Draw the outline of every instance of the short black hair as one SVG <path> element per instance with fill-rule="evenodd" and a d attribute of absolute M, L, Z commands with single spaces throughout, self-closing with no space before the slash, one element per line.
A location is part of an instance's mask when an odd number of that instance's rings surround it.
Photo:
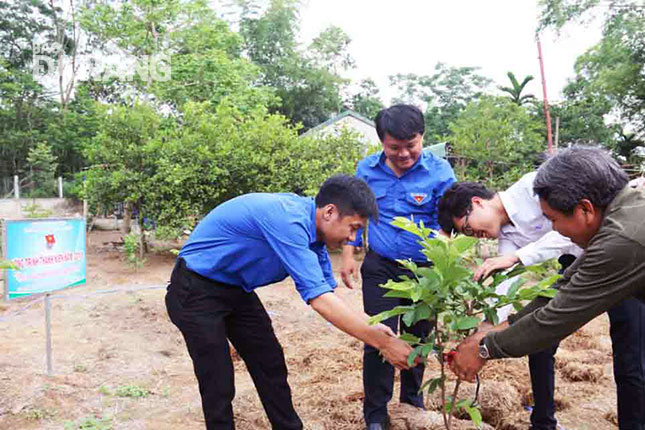
<path fill-rule="evenodd" d="M 425 130 L 424 116 L 420 109 L 416 106 L 404 104 L 397 104 L 379 111 L 375 118 L 376 128 L 379 139 L 383 142 L 386 133 L 398 140 L 409 140 L 418 134 L 423 135 Z"/>
<path fill-rule="evenodd" d="M 591 147 L 579 146 L 574 147 L 560 151 L 550 158 L 539 168 L 533 184 L 533 191 L 552 208 L 570 216 L 579 202 L 584 199 L 589 200 L 594 206 L 605 209 L 621 190 L 626 187 L 629 181 L 627 174 L 606 150 Z"/>
<path fill-rule="evenodd" d="M 334 204 L 338 209 L 340 216 L 351 216 L 355 214 L 365 218 L 371 218 L 378 222 L 378 209 L 373 191 L 369 187 L 366 182 L 354 176 L 340 174 L 328 178 L 322 185 L 315 199 L 316 207 L 321 208 L 328 204 Z"/>
<path fill-rule="evenodd" d="M 490 201 L 496 194 L 480 183 L 474 182 L 455 182 L 449 189 L 445 191 L 438 205 L 438 222 L 444 232 L 452 233 L 456 230 L 453 222 L 453 218 L 460 218 L 466 215 L 472 208 L 472 197 L 476 196 Z"/>

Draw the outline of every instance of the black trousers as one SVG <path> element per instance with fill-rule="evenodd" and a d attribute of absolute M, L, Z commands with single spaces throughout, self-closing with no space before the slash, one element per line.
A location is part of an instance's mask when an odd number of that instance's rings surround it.
<path fill-rule="evenodd" d="M 395 368 L 384 360 L 379 354 L 378 350 L 365 344 L 363 360 L 364 410 L 364 417 L 367 424 L 376 423 L 384 423 L 387 419 L 387 403 L 392 399 Z M 410 305 L 411 301 L 404 299 L 383 297 L 387 290 L 378 286 L 392 279 L 396 280 L 402 275 L 412 276 L 410 272 L 404 269 L 396 262 L 385 258 L 370 250 L 367 254 L 361 268 L 364 311 L 371 316 L 399 305 Z M 401 383 L 400 402 L 423 408 L 423 394 L 418 392 L 423 380 L 424 366 L 420 364 L 412 369 L 401 372 Z M 422 321 L 409 328 L 403 322 L 402 330 L 422 338 L 426 337 L 432 328 L 429 321 Z M 394 317 L 382 322 L 396 332 L 398 331 L 400 317 Z"/>
<path fill-rule="evenodd" d="M 230 430 L 235 428 L 231 403 L 235 394 L 234 371 L 229 349 L 229 340 L 245 362 L 273 429 L 286 430 L 301 430 L 303 426 L 292 404 L 290 388 L 287 382 L 287 370 L 282 349 L 274 333 L 269 316 L 255 293 L 247 293 L 240 287 L 218 283 L 203 277 L 187 269 L 183 260 L 179 258 L 172 273 L 166 297 L 166 306 L 171 320 L 181 331 L 192 359 L 199 387 L 207 430 Z"/>
<path fill-rule="evenodd" d="M 613 353 L 614 377 L 617 387 L 619 430 L 645 430 L 645 304 L 634 298 L 627 298 L 608 311 Z M 531 429 L 536 430 L 555 430 L 557 426 L 555 415 L 554 390 L 554 357 L 559 344 L 529 356 L 529 365 L 534 399 L 535 403 L 531 416 Z M 576 259 L 569 255 L 564 255 L 559 260 L 564 270 Z"/>

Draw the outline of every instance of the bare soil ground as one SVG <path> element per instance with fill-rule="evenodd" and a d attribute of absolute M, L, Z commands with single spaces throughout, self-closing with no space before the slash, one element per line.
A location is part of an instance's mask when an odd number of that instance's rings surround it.
<path fill-rule="evenodd" d="M 135 430 L 195 430 L 204 428 L 199 395 L 190 360 L 180 334 L 167 318 L 164 302 L 164 286 L 173 267 L 174 257 L 169 253 L 151 254 L 143 269 L 136 270 L 127 266 L 111 242 L 120 240 L 117 232 L 92 232 L 88 238 L 88 284 L 84 286 L 58 292 L 52 301 L 53 377 L 45 376 L 44 308 L 42 302 L 0 323 L 0 430 L 54 429 Z M 257 290 L 273 320 L 274 327 L 285 351 L 295 406 L 308 430 L 355 430 L 364 428 L 362 421 L 361 343 L 335 329 L 303 303 L 289 280 Z M 567 430 L 607 430 L 615 428 L 615 396 L 607 318 L 602 315 L 562 343 L 557 356 L 556 395 L 560 425 Z M 530 386 L 526 358 L 492 362 L 482 373 L 482 403 L 485 420 L 498 430 L 528 429 Z M 243 430 L 270 428 L 243 361 L 234 353 L 237 392 L 234 404 L 237 428 Z M 395 397 L 390 408 L 394 429 L 406 430 L 435 428 L 436 415 L 399 405 Z M 22 309 L 32 298 L 0 304 L 0 319 Z M 360 291 L 341 288 L 338 293 L 358 311 L 361 307 Z M 433 377 L 438 371 L 438 366 L 432 364 L 425 374 Z M 437 403 L 432 399 L 427 399 L 429 409 Z M 333 256 L 335 270 L 339 269 L 337 256 Z"/>

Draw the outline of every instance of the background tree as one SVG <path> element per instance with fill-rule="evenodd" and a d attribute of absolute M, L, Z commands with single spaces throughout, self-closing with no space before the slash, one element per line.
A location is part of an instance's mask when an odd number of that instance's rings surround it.
<path fill-rule="evenodd" d="M 456 168 L 458 177 L 468 180 L 482 180 L 493 189 L 503 189 L 520 178 L 523 174 L 533 170 L 540 161 L 544 142 L 540 132 L 540 123 L 522 107 L 512 102 L 508 98 L 487 96 L 469 104 L 450 127 L 451 133 L 449 137 L 457 163 Z"/>
<path fill-rule="evenodd" d="M 349 67 L 353 62 L 346 52 L 349 39 L 340 29 L 333 27 L 327 29 L 317 36 L 307 50 L 310 54 L 306 55 L 299 51 L 296 37 L 299 27 L 298 9 L 301 2 L 294 0 L 272 0 L 264 13 L 259 12 L 260 7 L 256 1 L 249 0 L 241 2 L 242 10 L 240 24 L 240 32 L 245 41 L 245 49 L 251 61 L 261 67 L 263 84 L 274 88 L 281 102 L 276 110 L 289 118 L 294 124 L 301 123 L 304 131 L 327 120 L 342 108 L 341 89 L 348 82 L 337 74 L 340 68 Z"/>
<path fill-rule="evenodd" d="M 490 84 L 491 80 L 477 73 L 478 67 L 452 67 L 440 62 L 435 67 L 435 73 L 431 76 L 410 74 L 390 76 L 391 85 L 399 90 L 399 95 L 393 99 L 393 103 L 410 103 L 421 107 L 424 111 L 426 130 L 424 144 L 431 144 L 444 141 L 450 133 L 449 126 L 459 115 L 468 103 L 478 99 L 483 95 Z"/>
<path fill-rule="evenodd" d="M 374 81 L 368 78 L 360 81 L 358 91 L 352 95 L 346 104 L 347 108 L 351 109 L 369 119 L 373 120 L 378 112 L 385 107 L 380 97 L 380 92 Z"/>
<path fill-rule="evenodd" d="M 57 167 L 56 158 L 52 153 L 50 146 L 44 142 L 40 142 L 30 149 L 27 159 L 29 166 L 31 176 L 32 188 L 31 197 L 51 197 L 55 195 L 56 188 L 55 173 Z"/>
<path fill-rule="evenodd" d="M 519 82 L 513 73 L 509 71 L 507 75 L 511 83 L 511 87 L 501 86 L 497 88 L 503 92 L 508 93 L 512 101 L 518 105 L 521 106 L 531 100 L 535 99 L 535 96 L 531 94 L 522 95 L 522 93 L 527 84 L 535 78 L 533 76 L 529 75 L 524 78 L 521 83 Z"/>
<path fill-rule="evenodd" d="M 588 18 L 602 16 L 604 21 L 601 41 L 576 60 L 576 80 L 584 83 L 582 90 L 588 98 L 605 100 L 610 104 L 612 116 L 617 117 L 620 128 L 634 134 L 639 141 L 645 133 L 645 76 L 642 72 L 645 66 L 645 9 L 640 1 L 633 0 L 614 0 L 606 4 L 601 4 L 597 1 L 575 0 L 542 0 L 542 7 L 540 28 L 553 28 L 559 31 L 568 23 L 574 21 L 585 22 Z"/>

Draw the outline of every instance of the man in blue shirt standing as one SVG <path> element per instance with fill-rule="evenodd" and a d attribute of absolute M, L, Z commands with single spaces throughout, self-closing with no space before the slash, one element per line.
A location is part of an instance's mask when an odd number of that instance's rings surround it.
<path fill-rule="evenodd" d="M 437 204 L 443 193 L 455 180 L 455 176 L 448 162 L 423 149 L 422 145 L 425 128 L 423 114 L 418 108 L 408 105 L 396 105 L 379 112 L 375 119 L 377 132 L 384 151 L 367 157 L 359 163 L 356 176 L 368 183 L 376 197 L 380 220 L 378 224 L 371 218 L 368 229 L 368 250 L 361 269 L 364 309 L 368 315 L 373 315 L 410 302 L 403 299 L 384 297 L 385 291 L 380 285 L 404 275 L 412 276 L 410 272 L 402 268 L 395 260 L 400 259 L 410 259 L 421 265 L 431 265 L 422 253 L 417 237 L 393 226 L 391 222 L 396 216 L 413 217 L 415 221 L 423 221 L 426 226 L 439 230 L 437 219 Z M 364 416 L 368 430 L 381 430 L 388 427 L 387 403 L 392 399 L 394 375 L 394 367 L 380 358 L 377 350 L 367 343 L 364 350 L 363 376 L 364 392 Z M 423 409 L 423 395 L 419 393 L 424 369 L 420 364 L 412 369 L 401 372 L 401 386 L 400 401 Z M 349 288 L 353 288 L 357 265 L 354 259 L 354 248 L 363 244 L 359 234 L 358 239 L 346 245 L 343 250 L 342 279 Z M 411 327 L 403 326 L 402 330 L 420 337 L 426 337 L 431 328 L 429 322 L 423 321 Z M 383 322 L 397 333 L 399 324 L 399 317 L 394 317 Z"/>
<path fill-rule="evenodd" d="M 199 224 L 181 250 L 168 287 L 166 305 L 171 320 L 181 331 L 193 362 L 201 396 L 207 430 L 234 430 L 232 403 L 234 395 L 234 372 L 228 344 L 229 340 L 243 359 L 253 380 L 273 429 L 285 430 L 302 429 L 303 425 L 293 407 L 283 351 L 273 331 L 270 319 L 254 290 L 291 276 L 301 297 L 326 319 L 340 329 L 379 350 L 385 359 L 398 368 L 407 368 L 407 358 L 411 350 L 409 345 L 395 337 L 389 328 L 382 325 L 368 326 L 366 315 L 356 315 L 332 291 L 336 287 L 327 248 L 340 248 L 347 241 L 354 240 L 358 230 L 364 226 L 368 217 L 379 217 L 373 193 L 363 181 L 351 176 L 340 175 L 328 179 L 322 186 L 315 200 L 290 194 L 247 194 L 225 202 L 210 212 Z"/>

